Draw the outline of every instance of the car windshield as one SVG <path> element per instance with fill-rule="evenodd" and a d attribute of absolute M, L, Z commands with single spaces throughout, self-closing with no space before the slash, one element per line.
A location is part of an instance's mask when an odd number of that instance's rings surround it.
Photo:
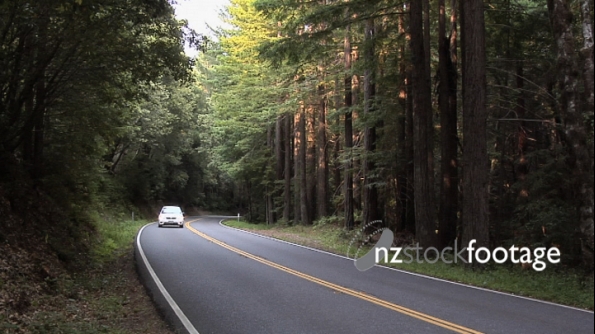
<path fill-rule="evenodd" d="M 164 208 L 162 209 L 162 213 L 167 214 L 172 214 L 181 213 L 181 209 L 176 207 L 171 207 L 173 208 Z"/>

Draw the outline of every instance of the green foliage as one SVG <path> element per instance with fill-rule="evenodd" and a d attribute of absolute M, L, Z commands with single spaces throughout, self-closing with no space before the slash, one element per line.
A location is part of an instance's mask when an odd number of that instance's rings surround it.
<path fill-rule="evenodd" d="M 337 227 L 341 227 L 344 223 L 344 217 L 340 216 L 333 216 L 335 215 L 331 216 L 322 217 L 313 222 L 313 228 L 323 227 L 327 225 L 332 225 Z"/>
<path fill-rule="evenodd" d="M 353 113 L 355 147 L 347 153 L 339 144 L 329 161 L 339 171 L 331 177 L 335 190 L 329 202 L 333 204 L 335 215 L 343 209 L 342 167 L 349 157 L 355 160 L 356 197 L 362 198 L 363 161 L 371 161 L 375 168 L 365 176 L 372 179 L 382 199 L 378 210 L 387 225 L 396 228 L 411 227 L 411 194 L 411 180 L 407 180 L 411 162 L 407 150 L 412 150 L 407 111 L 405 76 L 411 57 L 407 39 L 408 18 L 404 16 L 402 4 L 388 1 L 317 2 L 252 0 L 233 0 L 227 10 L 227 19 L 232 28 L 218 31 L 218 42 L 197 59 L 202 75 L 200 79 L 210 94 L 208 115 L 213 153 L 210 158 L 235 182 L 241 198 L 237 205 L 249 212 L 248 219 L 255 222 L 264 218 L 265 198 L 273 196 L 275 213 L 280 214 L 284 183 L 277 179 L 276 168 L 281 164 L 274 155 L 275 121 L 281 116 L 294 116 L 298 110 L 308 110 L 308 120 L 318 121 L 316 112 L 320 101 L 327 103 L 327 142 L 319 143 L 314 129 L 308 129 L 308 148 L 331 147 L 344 142 L 344 118 L 348 110 Z M 488 55 L 487 82 L 489 89 L 489 154 L 495 167 L 491 186 L 492 237 L 497 244 L 559 245 L 563 250 L 565 264 L 574 265 L 579 257 L 577 232 L 576 199 L 572 163 L 558 147 L 563 141 L 559 128 L 551 121 L 559 117 L 559 93 L 552 88 L 556 47 L 547 28 L 550 20 L 546 1 L 496 1 L 485 8 Z M 366 69 L 374 69 L 376 89 L 372 113 L 363 113 L 362 75 Z M 370 45 L 364 45 L 363 21 L 375 18 L 374 54 L 367 63 L 362 53 Z M 353 92 L 356 102 L 349 110 L 343 107 L 344 79 L 349 74 L 360 80 Z M 355 58 L 352 69 L 345 70 L 343 62 L 343 41 L 348 34 Z M 367 151 L 363 144 L 364 131 L 375 126 L 378 136 L 374 153 Z M 447 36 L 436 36 L 436 11 L 432 3 L 430 35 L 431 57 L 435 56 L 436 41 Z M 432 76 L 438 79 L 436 58 L 430 60 Z M 313 179 L 317 167 L 308 166 L 306 178 Z M 178 177 L 174 184 L 186 182 L 185 175 L 167 172 Z M 322 225 L 341 219 L 317 217 Z M 361 200 L 356 206 L 357 221 L 362 219 Z M 527 170 L 522 170 L 521 158 L 529 160 Z M 291 149 L 296 150 L 297 137 L 293 136 Z M 294 199 L 299 187 L 289 189 Z M 308 152 L 308 159 L 315 159 L 317 153 Z M 441 157 L 435 144 L 436 163 Z M 297 181 L 296 172 L 292 170 L 292 181 Z M 447 5 L 447 15 L 454 10 Z"/>
<path fill-rule="evenodd" d="M 243 189 L 249 193 L 241 197 L 255 198 L 257 210 L 251 211 L 248 220 L 258 220 L 262 211 L 261 199 L 275 187 L 272 176 L 274 163 L 270 147 L 267 143 L 267 132 L 271 132 L 277 117 L 295 109 L 295 100 L 287 100 L 288 88 L 281 74 L 288 70 L 283 67 L 273 68 L 258 56 L 258 46 L 265 41 L 275 38 L 276 32 L 275 26 L 253 7 L 253 1 L 233 1 L 229 8 L 230 18 L 229 23 L 236 28 L 220 32 L 219 44 L 213 46 L 210 52 L 197 60 L 203 66 L 205 81 L 211 92 L 211 126 L 210 131 L 214 145 L 213 150 L 213 161 Z M 238 203 L 240 210 L 248 210 L 252 203 Z"/>
<path fill-rule="evenodd" d="M 548 247 L 555 246 L 560 248 L 562 252 L 562 263 L 570 266 L 575 265 L 580 257 L 579 215 L 573 202 L 577 195 L 574 191 L 573 179 L 567 177 L 571 172 L 565 156 L 549 150 L 538 150 L 527 155 L 528 162 L 534 169 L 527 176 L 525 181 L 515 183 L 512 188 L 513 193 L 518 194 L 515 207 L 510 224 L 511 234 L 507 243 L 532 247 Z"/>
<path fill-rule="evenodd" d="M 173 9 L 167 0 L 139 1 L 92 0 L 88 1 L 43 1 L 29 2 L 20 0 L 0 3 L 0 141 L 0 154 L 3 158 L 3 175 L 8 177 L 2 184 L 19 191 L 10 196 L 19 200 L 41 198 L 38 209 L 34 209 L 29 215 L 43 214 L 48 223 L 39 230 L 61 259 L 70 262 L 87 252 L 93 232 L 91 211 L 96 208 L 129 205 L 123 181 L 114 179 L 113 161 L 109 159 L 116 142 L 126 135 L 132 133 L 140 118 L 140 106 L 148 104 L 149 94 L 157 91 L 147 89 L 166 77 L 172 82 L 189 79 L 190 61 L 182 52 L 182 23 L 175 20 Z M 38 217 L 27 217 L 28 212 L 16 209 L 26 220 L 43 221 Z M 176 124 L 170 116 L 165 130 L 171 132 Z M 178 185 L 185 179 L 183 173 L 173 174 Z M 189 123 L 187 118 L 179 117 L 178 122 Z M 172 116 L 186 115 L 173 110 Z"/>
<path fill-rule="evenodd" d="M 0 141 L 6 150 L 15 150 L 36 120 L 43 115 L 42 108 L 49 108 L 46 112 L 58 123 L 76 113 L 79 121 L 85 122 L 85 118 L 79 115 L 91 116 L 99 110 L 104 122 L 113 121 L 112 115 L 113 107 L 135 96 L 135 84 L 152 80 L 168 70 L 180 77 L 186 75 L 188 59 L 181 54 L 181 25 L 173 18 L 173 10 L 166 0 L 153 1 L 149 3 L 142 1 L 129 1 L 125 7 L 111 0 L 95 0 L 81 3 L 40 1 L 33 3 L 18 1 L 3 5 L 1 29 L 4 33 L 1 41 L 1 80 L 3 93 L 0 97 L 0 125 L 3 129 Z M 72 131 L 72 128 L 53 126 L 52 130 Z M 26 105 L 27 100 L 33 102 L 33 108 Z M 87 100 L 81 104 L 75 100 Z M 98 106 L 97 99 L 103 103 Z M 80 111 L 81 107 L 89 112 Z"/>
<path fill-rule="evenodd" d="M 148 204 L 160 201 L 187 206 L 224 210 L 229 209 L 229 203 L 221 199 L 230 195 L 231 185 L 225 174 L 220 172 L 218 166 L 212 164 L 210 124 L 204 88 L 197 83 L 195 72 L 192 82 L 180 83 L 167 76 L 162 77 L 159 82 L 154 82 L 143 87 L 143 94 L 146 98 L 135 106 L 120 134 L 112 143 L 108 154 L 104 156 L 106 167 L 124 187 L 127 197 L 134 200 L 136 204 Z"/>
<path fill-rule="evenodd" d="M 115 253 L 119 252 L 124 249 L 130 249 L 130 248 L 135 237 L 141 227 L 148 223 L 146 220 L 140 219 L 132 221 L 123 219 L 124 214 L 120 214 L 115 217 L 97 217 L 95 224 L 98 234 L 98 239 L 92 250 L 92 254 L 99 262 L 103 262 L 112 259 Z"/>

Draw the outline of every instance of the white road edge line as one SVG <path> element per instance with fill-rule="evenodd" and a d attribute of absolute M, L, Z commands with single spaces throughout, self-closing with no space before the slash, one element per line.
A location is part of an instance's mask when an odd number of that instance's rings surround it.
<path fill-rule="evenodd" d="M 433 280 L 470 288 L 474 289 L 518 298 L 540 303 L 580 311 L 587 313 L 594 313 L 594 311 L 579 308 L 532 298 L 499 291 L 493 290 L 457 282 L 447 280 L 416 273 L 410 272 L 396 268 L 388 267 L 376 264 L 375 267 L 383 269 L 391 270 L 406 274 Z M 307 249 L 313 251 L 326 254 L 353 261 L 353 259 L 345 256 L 305 246 L 259 234 L 222 224 L 223 221 L 230 218 L 226 218 L 219 221 L 219 225 L 229 229 L 237 230 L 246 233 L 254 235 L 259 237 L 276 241 Z M 235 216 L 231 218 L 237 218 Z"/>
<path fill-rule="evenodd" d="M 189 334 L 199 334 L 199 333 L 192 324 L 165 288 L 150 264 L 142 248 L 140 241 L 142 232 L 143 232 L 144 228 L 155 223 L 151 223 L 144 226 L 139 230 L 137 238 L 137 246 L 142 259 L 148 270 L 152 278 L 156 284 L 162 294 L 179 319 L 182 323 Z"/>

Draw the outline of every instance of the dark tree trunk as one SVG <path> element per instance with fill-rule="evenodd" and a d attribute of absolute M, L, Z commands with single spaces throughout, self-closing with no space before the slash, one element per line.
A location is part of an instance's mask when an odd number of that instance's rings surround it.
<path fill-rule="evenodd" d="M 361 154 L 352 154 L 353 186 L 354 211 L 363 210 L 363 171 Z M 361 82 L 359 74 L 353 72 L 352 81 L 352 104 L 353 108 L 352 117 L 352 123 L 356 123 L 359 116 L 356 108 L 360 105 Z M 353 143 L 354 151 L 358 151 L 357 147 L 362 146 L 362 139 L 361 132 L 357 131 L 353 134 Z M 352 69 L 357 69 L 356 65 L 359 60 L 359 52 L 356 47 L 352 52 Z"/>
<path fill-rule="evenodd" d="M 437 226 L 435 222 L 436 216 L 434 205 L 434 198 L 433 185 L 434 181 L 433 168 L 432 135 L 429 128 L 431 113 L 431 90 L 429 78 L 429 74 L 426 69 L 426 54 L 424 44 L 423 13 L 422 2 L 413 0 L 410 4 L 410 22 L 412 61 L 413 68 L 412 77 L 414 140 L 414 176 L 415 198 L 416 238 L 422 247 L 435 246 L 436 242 L 435 230 Z"/>
<path fill-rule="evenodd" d="M 456 5 L 453 0 L 451 23 L 451 39 L 446 36 L 446 11 L 445 0 L 439 0 L 439 96 L 438 100 L 441 126 L 440 134 L 441 142 L 441 166 L 439 224 L 439 237 L 441 247 L 445 247 L 456 239 L 458 200 L 458 185 L 457 128 L 456 92 L 456 68 L 453 59 L 453 51 L 456 58 L 456 35 L 453 40 L 452 34 L 456 34 Z"/>
<path fill-rule="evenodd" d="M 316 197 L 317 217 L 320 218 L 328 215 L 328 160 L 327 156 L 326 121 L 327 102 L 325 94 L 325 85 L 319 85 L 319 107 L 318 112 L 316 133 L 317 151 L 317 170 L 316 168 L 317 178 L 316 189 L 317 193 Z M 323 74 L 325 69 L 321 66 L 321 71 Z M 322 79 L 324 82 L 324 73 Z"/>
<path fill-rule="evenodd" d="M 364 147 L 365 153 L 363 165 L 363 174 L 364 178 L 363 189 L 363 223 L 366 224 L 378 219 L 378 190 L 375 181 L 374 173 L 375 165 L 371 156 L 375 150 L 376 144 L 376 124 L 366 125 L 364 136 Z M 375 57 L 374 50 L 374 42 L 375 34 L 374 19 L 367 19 L 365 25 L 365 42 L 364 61 L 365 65 L 364 76 L 364 115 L 368 115 L 374 111 L 375 107 L 375 70 L 374 61 Z"/>
<path fill-rule="evenodd" d="M 301 199 L 302 185 L 302 177 L 304 177 L 305 159 L 305 149 L 303 146 L 302 136 L 303 120 L 302 116 L 303 112 L 303 106 L 300 106 L 298 112 L 295 113 L 294 118 L 294 129 L 293 138 L 294 146 L 293 150 L 294 168 L 293 189 L 294 187 L 294 223 L 297 224 L 302 221 Z M 302 161 L 302 151 L 304 151 L 304 161 Z"/>
<path fill-rule="evenodd" d="M 274 198 L 273 200 L 274 181 L 272 173 L 266 173 L 265 178 L 269 179 L 265 181 L 268 183 L 265 187 L 265 218 L 267 224 L 272 224 L 275 222 L 274 209 Z M 274 153 L 273 130 L 273 126 L 269 125 L 267 128 L 267 145 L 270 151 L 271 157 Z"/>
<path fill-rule="evenodd" d="M 487 153 L 486 122 L 487 117 L 486 100 L 486 71 L 485 34 L 484 9 L 482 0 L 467 0 L 461 2 L 461 21 L 463 112 L 463 198 L 462 206 L 463 212 L 463 228 L 462 243 L 466 244 L 473 239 L 477 239 L 477 247 L 489 247 L 489 208 L 488 179 L 489 163 Z"/>
<path fill-rule="evenodd" d="M 43 157 L 44 145 L 45 123 L 44 125 L 46 111 L 45 100 L 45 83 L 43 79 L 37 83 L 36 90 L 35 118 L 33 134 L 33 176 L 40 179 L 43 175 Z"/>
<path fill-rule="evenodd" d="M 284 173 L 284 185 L 283 192 L 284 202 L 283 219 L 286 223 L 290 221 L 292 197 L 291 194 L 292 164 L 293 150 L 292 143 L 293 139 L 292 132 L 292 117 L 286 114 L 284 117 Z"/>
<path fill-rule="evenodd" d="M 313 104 L 307 107 L 305 116 L 306 122 L 306 178 L 306 187 L 307 191 L 306 200 L 307 200 L 306 205 L 308 212 L 308 219 L 305 223 L 309 225 L 315 220 L 316 207 L 315 203 L 316 199 L 317 178 L 316 173 L 317 168 L 316 157 L 316 131 L 315 127 L 316 109 Z"/>
<path fill-rule="evenodd" d="M 407 63 L 405 54 L 405 45 L 402 44 L 399 48 L 399 74 L 401 81 L 399 89 L 398 101 L 402 111 L 397 120 L 397 145 L 398 149 L 397 164 L 397 184 L 398 188 L 397 209 L 399 217 L 397 223 L 396 230 L 399 231 L 406 229 L 408 220 L 407 213 L 407 207 L 409 199 L 407 172 L 409 161 L 407 155 L 407 108 L 408 92 Z M 405 23 L 402 15 L 398 16 L 398 32 L 402 35 L 406 35 Z"/>
<path fill-rule="evenodd" d="M 524 197 L 528 196 L 527 186 L 524 181 L 526 180 L 529 169 L 529 164 L 526 156 L 526 152 L 528 145 L 529 135 L 530 129 L 526 121 L 522 120 L 518 123 L 517 134 L 517 145 L 518 163 L 515 167 L 515 174 L 522 185 L 519 194 L 520 197 Z M 525 108 L 524 89 L 523 66 L 522 62 L 518 61 L 516 65 L 516 85 L 518 97 L 516 102 L 515 111 L 518 118 L 523 119 L 525 118 Z"/>
<path fill-rule="evenodd" d="M 341 135 L 340 131 L 332 132 L 332 137 L 331 141 L 333 145 L 332 154 L 332 186 L 330 186 L 329 193 L 330 196 L 336 195 L 342 187 L 343 179 L 342 169 L 343 167 L 340 157 L 340 153 L 342 148 Z M 338 74 L 335 78 L 334 87 L 334 104 L 333 108 L 335 112 L 335 115 L 332 121 L 335 124 L 334 129 L 340 129 L 343 125 L 341 117 L 337 116 L 336 112 L 342 104 L 342 98 L 344 98 L 342 91 L 342 81 Z M 335 206 L 331 208 L 335 213 L 339 212 L 340 208 Z"/>
<path fill-rule="evenodd" d="M 284 137 L 285 139 L 283 126 L 284 124 L 284 120 L 285 116 L 277 116 L 275 124 L 275 140 L 274 144 L 275 156 L 275 164 L 276 180 L 283 180 L 284 162 Z"/>
<path fill-rule="evenodd" d="M 406 45 L 401 45 L 401 67 L 400 71 L 403 79 L 403 85 L 399 96 L 403 107 L 405 116 L 403 121 L 404 131 L 404 145 L 401 153 L 402 157 L 400 160 L 403 165 L 403 177 L 399 178 L 400 184 L 400 201 L 403 208 L 401 214 L 402 228 L 409 233 L 415 233 L 415 225 L 414 189 L 413 185 L 414 173 L 413 155 L 414 157 L 413 140 L 413 109 L 411 77 L 412 79 L 410 64 L 406 59 Z M 399 33 L 406 35 L 408 39 L 411 37 L 405 26 L 405 21 L 403 16 L 399 16 Z"/>
<path fill-rule="evenodd" d="M 346 158 L 345 157 L 344 176 L 344 204 L 345 226 L 348 230 L 354 229 L 354 210 L 353 187 L 353 162 L 352 157 L 353 139 L 352 116 L 352 101 L 353 97 L 352 90 L 352 73 L 351 75 L 352 62 L 351 53 L 352 51 L 350 39 L 350 27 L 347 26 L 344 41 L 344 57 L 345 73 L 344 86 L 345 91 L 344 102 L 346 110 L 344 124 L 345 130 L 344 139 L 345 143 L 344 147 Z"/>
<path fill-rule="evenodd" d="M 406 183 L 404 186 L 406 190 L 406 194 L 405 196 L 407 199 L 405 211 L 405 223 L 404 228 L 411 233 L 415 233 L 416 229 L 415 198 L 414 176 L 415 172 L 414 162 L 414 133 L 413 100 L 412 86 L 411 84 L 412 72 L 409 68 L 406 72 L 406 79 L 408 83 L 406 87 L 407 92 L 406 97 L 406 104 L 405 133 L 406 137 L 405 142 L 405 158 L 407 162 L 406 167 Z"/>
<path fill-rule="evenodd" d="M 298 133 L 296 133 L 297 143 L 297 162 L 296 166 L 297 168 L 296 173 L 298 177 L 299 189 L 299 204 L 300 218 L 299 222 L 303 224 L 311 224 L 311 221 L 309 209 L 308 188 L 307 175 L 307 152 L 308 148 L 307 141 L 306 125 L 307 121 L 306 116 L 306 110 L 304 106 L 301 106 L 296 125 L 298 129 Z"/>
<path fill-rule="evenodd" d="M 248 214 L 249 220 L 254 221 L 255 218 L 254 215 L 252 208 L 252 195 L 251 190 L 252 192 L 251 182 L 249 181 L 247 181 L 247 185 L 248 201 Z"/>
<path fill-rule="evenodd" d="M 273 217 L 275 222 L 277 221 L 279 214 L 278 210 L 280 209 L 279 205 L 282 201 L 282 196 L 283 190 L 277 185 L 284 180 L 284 176 L 283 176 L 285 159 L 284 154 L 284 138 L 285 140 L 284 131 L 284 115 L 280 116 L 277 116 L 275 123 L 274 158 L 275 156 L 275 181 L 272 185 L 273 189 L 273 199 L 274 203 L 273 212 Z"/>

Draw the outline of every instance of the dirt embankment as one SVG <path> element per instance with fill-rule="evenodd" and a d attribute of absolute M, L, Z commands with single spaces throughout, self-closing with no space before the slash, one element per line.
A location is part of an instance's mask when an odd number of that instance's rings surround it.
<path fill-rule="evenodd" d="M 106 263 L 101 264 L 90 260 L 89 247 L 98 236 L 90 223 L 63 216 L 48 196 L 32 188 L 23 187 L 19 190 L 13 185 L 0 185 L 0 333 L 53 333 L 76 332 L 87 333 L 112 332 L 165 334 L 171 332 L 158 314 L 137 277 L 133 262 L 132 249 L 122 250 Z"/>
<path fill-rule="evenodd" d="M 45 204 L 43 195 L 31 190 L 29 196 L 24 196 L 25 189 L 22 194 L 13 192 L 7 193 L 4 188 L 0 188 L 0 216 L 2 220 L 0 227 L 0 300 L 0 328 L 5 331 L 17 330 L 25 324 L 29 323 L 32 313 L 38 312 L 40 308 L 39 302 L 41 296 L 52 295 L 56 294 L 56 282 L 58 278 L 68 274 L 66 267 L 56 251 L 50 246 L 50 235 L 52 228 L 43 225 L 44 215 L 49 213 L 40 208 Z"/>

